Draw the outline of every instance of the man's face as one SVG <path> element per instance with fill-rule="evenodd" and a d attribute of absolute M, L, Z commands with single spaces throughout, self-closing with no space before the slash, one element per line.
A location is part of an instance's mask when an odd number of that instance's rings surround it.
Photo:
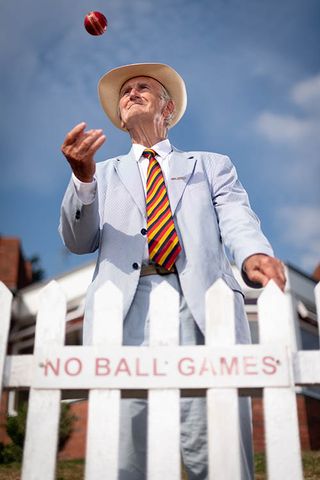
<path fill-rule="evenodd" d="M 133 123 L 150 121 L 150 123 L 159 122 L 164 122 L 166 116 L 168 115 L 167 108 L 168 101 L 163 98 L 163 86 L 157 81 L 150 77 L 141 76 L 130 79 L 124 83 L 120 91 L 119 102 L 119 110 L 122 123 L 125 128 L 129 129 Z"/>

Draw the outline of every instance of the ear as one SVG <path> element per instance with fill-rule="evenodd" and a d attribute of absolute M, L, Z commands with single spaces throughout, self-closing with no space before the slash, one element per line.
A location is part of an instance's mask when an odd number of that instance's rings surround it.
<path fill-rule="evenodd" d="M 175 109 L 175 105 L 172 99 L 170 99 L 167 103 L 163 110 L 163 113 L 165 117 L 166 118 L 171 117 L 169 116 L 173 113 Z"/>

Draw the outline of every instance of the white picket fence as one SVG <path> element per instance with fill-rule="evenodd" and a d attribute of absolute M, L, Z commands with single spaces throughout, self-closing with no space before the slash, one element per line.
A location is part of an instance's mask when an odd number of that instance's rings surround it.
<path fill-rule="evenodd" d="M 61 390 L 89 390 L 89 402 L 85 475 L 86 480 L 117 479 L 119 439 L 119 416 L 121 395 L 148 393 L 149 404 L 148 421 L 148 480 L 177 480 L 181 478 L 179 439 L 180 422 L 179 403 L 180 394 L 206 394 L 208 412 L 209 480 L 241 480 L 240 461 L 238 395 L 263 393 L 268 478 L 274 480 L 299 480 L 303 478 L 297 412 L 295 386 L 320 385 L 320 351 L 292 351 L 290 339 L 291 331 L 291 300 L 270 281 L 258 301 L 260 345 L 235 345 L 234 304 L 233 292 L 219 279 L 206 293 L 206 344 L 202 346 L 179 346 L 178 293 L 164 282 L 153 292 L 151 301 L 150 347 L 122 346 L 122 294 L 109 282 L 95 294 L 93 346 L 64 346 L 66 309 L 66 301 L 57 283 L 51 282 L 42 290 L 37 318 L 34 355 L 5 355 L 10 319 L 11 293 L 0 283 L 0 389 L 30 388 L 26 435 L 21 480 L 51 480 L 55 478 Z M 318 313 L 320 304 L 320 283 L 315 290 Z"/>

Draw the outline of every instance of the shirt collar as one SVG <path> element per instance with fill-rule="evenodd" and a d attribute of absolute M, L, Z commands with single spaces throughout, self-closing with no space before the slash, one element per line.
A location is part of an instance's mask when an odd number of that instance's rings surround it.
<path fill-rule="evenodd" d="M 159 142 L 151 147 L 153 149 L 158 153 L 156 154 L 162 158 L 164 158 L 172 151 L 172 147 L 170 142 L 168 138 Z M 131 152 L 132 152 L 137 162 L 142 158 L 142 154 L 145 148 L 150 148 L 139 144 L 132 144 Z"/>

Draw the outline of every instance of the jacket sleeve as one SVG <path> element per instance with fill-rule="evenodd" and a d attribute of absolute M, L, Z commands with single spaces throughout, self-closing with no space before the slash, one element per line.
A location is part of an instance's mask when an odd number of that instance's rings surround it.
<path fill-rule="evenodd" d="M 273 256 L 273 251 L 271 246 L 261 229 L 259 220 L 251 208 L 247 193 L 239 181 L 236 170 L 229 157 L 223 156 L 214 165 L 212 176 L 213 200 L 217 215 L 222 240 L 224 244 L 230 252 L 236 264 L 242 275 L 244 281 L 251 287 L 258 287 L 262 285 L 251 283 L 243 270 L 243 263 L 250 255 L 261 253 Z"/>
<path fill-rule="evenodd" d="M 59 231 L 64 244 L 72 252 L 78 254 L 93 253 L 99 246 L 100 230 L 99 203 L 97 191 L 92 203 L 84 205 L 78 197 L 73 181 L 71 178 L 62 202 L 60 218 Z"/>

